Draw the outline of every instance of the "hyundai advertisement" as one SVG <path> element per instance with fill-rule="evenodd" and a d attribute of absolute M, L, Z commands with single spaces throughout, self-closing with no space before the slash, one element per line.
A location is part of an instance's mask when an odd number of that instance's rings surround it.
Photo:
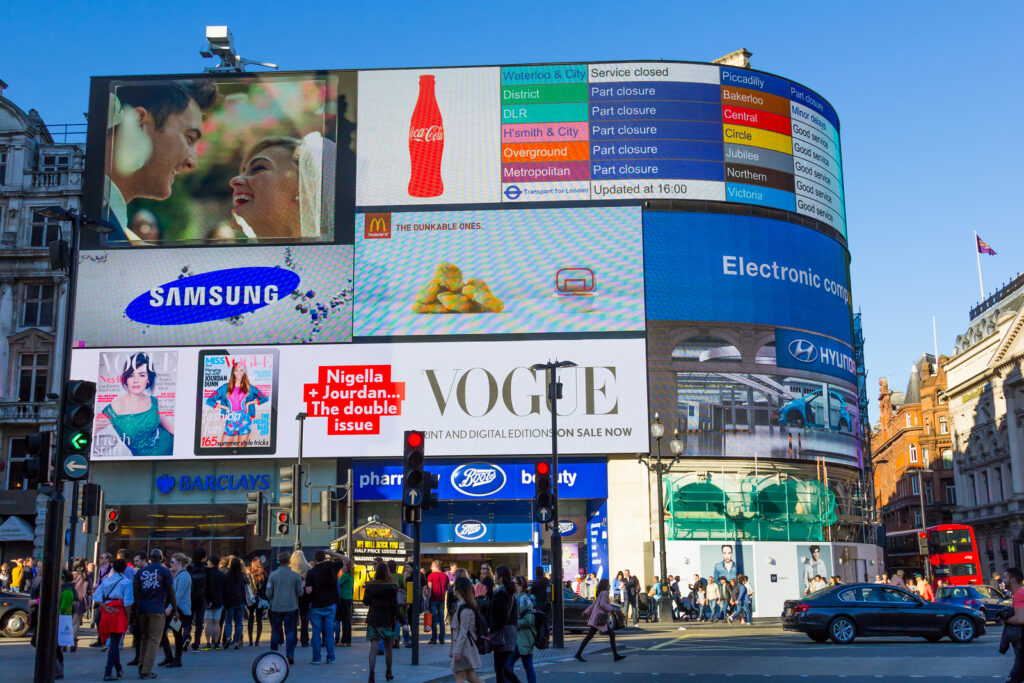
<path fill-rule="evenodd" d="M 639 207 L 594 207 L 526 210 L 357 214 L 355 336 L 380 336 L 572 332 L 593 333 L 644 330 L 644 283 L 641 212 Z"/>

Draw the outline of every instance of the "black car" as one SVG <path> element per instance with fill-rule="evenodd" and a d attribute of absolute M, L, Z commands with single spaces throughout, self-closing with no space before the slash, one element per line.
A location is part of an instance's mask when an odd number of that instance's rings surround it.
<path fill-rule="evenodd" d="M 30 605 L 30 597 L 26 594 L 0 591 L 0 634 L 6 637 L 22 637 L 29 631 L 31 610 Z"/>
<path fill-rule="evenodd" d="M 563 587 L 563 604 L 564 626 L 566 630 L 588 630 L 588 617 L 583 616 L 583 612 L 593 601 L 577 595 L 571 588 Z M 620 610 L 615 610 L 612 614 L 612 623 L 615 631 L 625 626 L 624 613 Z"/>
<path fill-rule="evenodd" d="M 985 633 L 985 617 L 982 612 L 962 605 L 928 602 L 903 589 L 892 586 L 873 584 L 843 584 L 822 589 L 799 600 L 786 600 L 782 617 L 784 630 L 801 631 L 817 642 L 824 642 L 830 638 L 837 644 L 851 644 L 857 636 L 918 636 L 934 642 L 945 636 L 956 642 L 965 643 Z"/>

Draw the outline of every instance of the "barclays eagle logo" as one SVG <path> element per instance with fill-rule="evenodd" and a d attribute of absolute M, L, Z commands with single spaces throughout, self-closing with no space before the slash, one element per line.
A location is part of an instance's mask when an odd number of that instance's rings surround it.
<path fill-rule="evenodd" d="M 173 490 L 175 483 L 175 478 L 167 474 L 163 474 L 156 479 L 156 486 L 158 491 L 162 494 L 166 494 Z"/>
<path fill-rule="evenodd" d="M 812 363 L 818 359 L 818 353 L 816 345 L 809 341 L 804 339 L 794 339 L 788 346 L 788 350 L 791 356 L 796 360 L 803 363 Z"/>

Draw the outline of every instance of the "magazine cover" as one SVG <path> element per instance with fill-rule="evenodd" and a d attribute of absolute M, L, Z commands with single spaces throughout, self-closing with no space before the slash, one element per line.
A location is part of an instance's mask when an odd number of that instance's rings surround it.
<path fill-rule="evenodd" d="M 100 352 L 93 438 L 93 458 L 111 458 L 163 456 L 172 456 L 174 446 L 176 391 L 178 372 L 178 355 L 176 351 L 137 351 Z"/>
<path fill-rule="evenodd" d="M 196 455 L 240 455 L 273 454 L 276 450 L 276 432 L 278 381 L 278 351 L 274 349 L 249 349 L 233 351 L 226 349 L 200 350 L 198 376 L 199 384 L 196 425 L 195 450 Z"/>

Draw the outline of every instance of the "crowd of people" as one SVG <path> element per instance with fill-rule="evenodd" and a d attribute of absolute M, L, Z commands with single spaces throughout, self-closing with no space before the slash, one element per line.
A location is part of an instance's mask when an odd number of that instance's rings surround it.
<path fill-rule="evenodd" d="M 613 600 L 625 610 L 625 615 L 636 626 L 641 618 L 648 618 L 655 623 L 659 621 L 658 605 L 666 591 L 669 595 L 672 607 L 672 621 L 717 622 L 735 623 L 750 625 L 754 592 L 748 576 L 739 574 L 732 578 L 723 574 L 702 577 L 695 573 L 690 583 L 682 584 L 680 576 L 668 576 L 664 583 L 659 576 L 654 576 L 653 583 L 644 594 L 640 580 L 627 569 L 618 572 L 612 583 Z"/>
<path fill-rule="evenodd" d="M 0 565 L 0 590 L 27 593 L 31 592 L 33 581 L 40 575 L 33 557 L 13 559 Z"/>

